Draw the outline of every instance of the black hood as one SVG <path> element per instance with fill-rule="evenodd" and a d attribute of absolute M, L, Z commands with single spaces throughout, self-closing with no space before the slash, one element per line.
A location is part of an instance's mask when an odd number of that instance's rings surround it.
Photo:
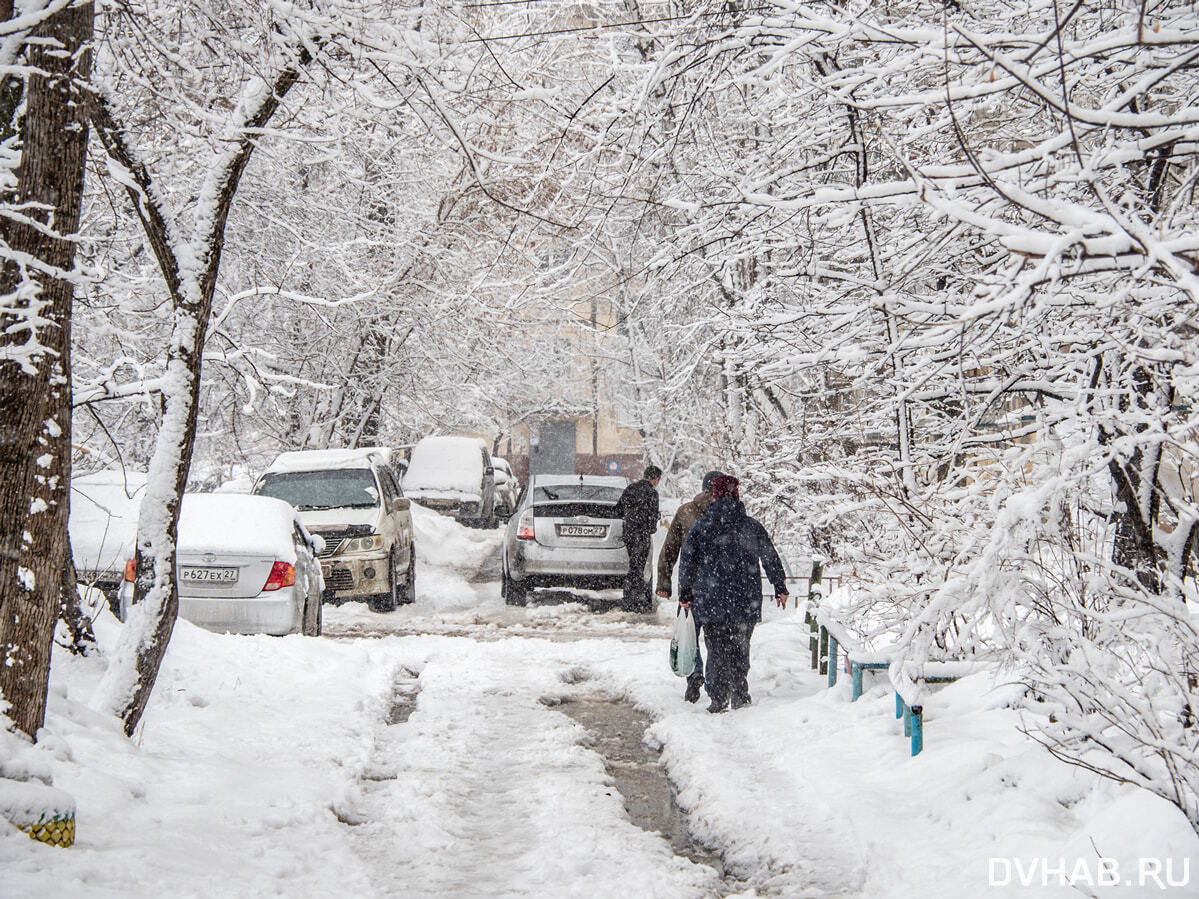
<path fill-rule="evenodd" d="M 733 523 L 744 519 L 746 515 L 744 504 L 738 499 L 728 496 L 713 501 L 706 512 L 707 516 L 714 518 L 722 523 Z"/>

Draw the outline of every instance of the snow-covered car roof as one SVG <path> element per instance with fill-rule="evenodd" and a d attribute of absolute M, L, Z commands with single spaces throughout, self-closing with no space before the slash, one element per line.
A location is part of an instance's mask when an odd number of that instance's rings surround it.
<path fill-rule="evenodd" d="M 72 477 L 69 524 L 72 551 L 76 567 L 85 571 L 101 571 L 121 568 L 132 553 L 135 544 L 139 509 L 147 478 L 145 472 L 116 469 Z"/>
<path fill-rule="evenodd" d="M 629 485 L 629 480 L 622 476 L 563 474 L 535 474 L 530 480 L 531 486 L 542 486 L 560 484 L 583 484 L 599 486 L 625 487 Z"/>
<path fill-rule="evenodd" d="M 178 549 L 182 552 L 208 552 L 270 555 L 281 561 L 295 561 L 295 547 L 293 538 L 294 524 L 299 521 L 298 514 L 292 506 L 281 500 L 266 496 L 239 494 L 184 494 L 178 529 Z"/>
<path fill-rule="evenodd" d="M 370 468 L 372 461 L 387 464 L 387 459 L 382 448 L 368 447 L 369 448 L 286 451 L 280 454 L 263 473 L 277 473 L 315 471 L 335 469 Z"/>
<path fill-rule="evenodd" d="M 486 448 L 486 443 L 480 438 L 461 436 L 430 436 L 421 439 L 413 449 L 408 468 L 404 476 L 403 485 L 405 492 L 447 490 L 477 493 L 482 472 L 482 459 L 481 450 Z"/>

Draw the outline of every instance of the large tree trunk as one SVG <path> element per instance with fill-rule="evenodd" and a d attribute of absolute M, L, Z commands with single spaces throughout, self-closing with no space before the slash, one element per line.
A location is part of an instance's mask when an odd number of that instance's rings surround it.
<path fill-rule="evenodd" d="M 62 596 L 67 534 L 70 463 L 70 322 L 74 287 L 66 276 L 74 266 L 75 244 L 69 239 L 79 228 L 88 133 L 83 92 L 90 74 L 93 11 L 90 3 L 60 10 L 38 28 L 26 58 L 33 72 L 25 90 L 25 110 L 20 129 L 22 147 L 13 200 L 40 227 L 8 218 L 0 219 L 0 231 L 9 248 L 35 261 L 25 264 L 8 261 L 0 275 L 0 292 L 15 300 L 2 321 L 4 333 L 0 362 L 0 607 L 0 692 L 10 704 L 9 716 L 22 731 L 34 737 L 43 723 L 53 635 Z M 8 327 L 24 323 L 31 326 L 14 334 Z"/>

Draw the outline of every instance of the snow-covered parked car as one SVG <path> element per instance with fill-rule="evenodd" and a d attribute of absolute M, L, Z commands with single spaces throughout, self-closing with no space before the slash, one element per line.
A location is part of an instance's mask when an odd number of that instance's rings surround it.
<path fill-rule="evenodd" d="M 321 557 L 326 601 L 365 600 L 373 611 L 390 612 L 400 603 L 409 603 L 415 600 L 415 557 L 410 502 L 402 493 L 384 454 L 376 448 L 298 451 L 281 453 L 256 482 L 253 493 L 282 499 L 295 507 L 308 530 L 322 537 L 325 544 Z"/>
<path fill-rule="evenodd" d="M 71 486 L 69 525 L 72 552 L 78 580 L 101 590 L 115 613 L 126 560 L 132 556 L 135 548 L 139 507 L 146 483 L 146 473 L 131 470 L 113 469 L 72 477 Z"/>
<path fill-rule="evenodd" d="M 321 598 L 323 586 L 318 555 L 324 541 L 309 534 L 292 505 L 271 497 L 236 494 L 184 494 L 178 527 L 176 578 L 179 592 L 179 617 L 210 630 L 227 633 L 280 635 L 297 633 L 316 637 L 322 631 Z M 133 597 L 134 566 L 129 560 L 120 593 L 121 619 L 126 620 Z"/>
<path fill-rule="evenodd" d="M 486 442 L 479 438 L 463 436 L 426 436 L 414 446 L 403 483 L 405 494 L 423 506 L 454 517 L 464 524 L 480 527 L 493 527 L 495 523 L 496 493 L 495 471 Z"/>
<path fill-rule="evenodd" d="M 516 507 L 520 492 L 520 485 L 507 460 L 500 457 L 493 456 L 492 461 L 494 469 L 495 485 L 495 513 L 497 518 L 506 521 L 510 518 Z"/>

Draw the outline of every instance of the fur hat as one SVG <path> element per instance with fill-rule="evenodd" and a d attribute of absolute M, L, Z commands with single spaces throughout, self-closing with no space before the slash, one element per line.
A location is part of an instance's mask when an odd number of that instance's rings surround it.
<path fill-rule="evenodd" d="M 731 475 L 726 475 L 722 474 L 713 481 L 711 493 L 714 500 L 730 496 L 735 499 L 739 499 L 739 480 Z"/>

